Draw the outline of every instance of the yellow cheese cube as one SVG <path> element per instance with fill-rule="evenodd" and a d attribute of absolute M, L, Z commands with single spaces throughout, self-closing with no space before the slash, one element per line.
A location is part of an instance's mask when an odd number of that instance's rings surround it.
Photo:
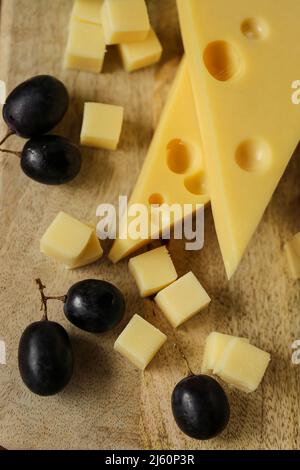
<path fill-rule="evenodd" d="M 146 38 L 150 28 L 149 18 L 146 5 L 144 0 L 104 0 L 102 11 L 102 22 L 106 44 L 117 44 L 131 42 L 142 41 Z"/>
<path fill-rule="evenodd" d="M 113 105 L 97 103 L 85 103 L 83 121 L 80 139 L 81 145 L 99 148 L 102 148 L 114 150 L 116 149 L 119 141 L 122 128 L 124 110 L 122 107 Z"/>
<path fill-rule="evenodd" d="M 208 305 L 210 302 L 210 298 L 198 280 L 191 271 L 161 291 L 155 296 L 155 301 L 167 318 L 171 325 L 175 328 L 182 324 Z"/>
<path fill-rule="evenodd" d="M 142 370 L 144 370 L 165 342 L 167 338 L 163 333 L 138 315 L 134 315 L 133 317 L 116 341 L 113 348 L 131 361 L 135 366 Z"/>
<path fill-rule="evenodd" d="M 101 24 L 101 11 L 103 0 L 75 0 L 71 16 L 71 20 L 75 19 L 86 22 L 96 24 Z"/>
<path fill-rule="evenodd" d="M 156 293 L 177 279 L 177 274 L 169 253 L 166 247 L 162 246 L 153 250 L 149 251 L 130 259 L 128 265 L 130 273 L 132 274 L 136 282 L 142 297 L 150 296 Z"/>
<path fill-rule="evenodd" d="M 85 23 L 74 19 L 70 22 L 69 34 L 64 62 L 65 68 L 75 69 L 80 70 L 98 73 L 101 71 L 106 50 L 103 29 L 101 25 Z"/>
<path fill-rule="evenodd" d="M 292 240 L 286 243 L 284 247 L 284 251 L 285 251 L 291 276 L 294 280 L 300 279 L 300 233 L 297 233 Z"/>
<path fill-rule="evenodd" d="M 86 248 L 93 234 L 93 229 L 89 226 L 83 223 L 71 216 L 61 211 L 47 229 L 40 242 L 40 248 L 41 252 L 69 266 L 75 264 Z"/>
<path fill-rule="evenodd" d="M 67 269 L 73 269 L 77 268 L 93 263 L 99 259 L 100 259 L 103 253 L 103 251 L 98 238 L 95 231 L 93 231 L 92 235 L 85 249 L 82 253 L 81 256 L 72 263 L 66 266 Z"/>
<path fill-rule="evenodd" d="M 233 338 L 227 346 L 222 356 L 215 366 L 214 373 L 224 380 L 226 382 L 247 393 L 255 391 L 258 387 L 264 375 L 270 360 L 270 354 L 252 345 L 235 338 Z"/>
<path fill-rule="evenodd" d="M 156 63 L 160 60 L 162 53 L 162 47 L 158 38 L 152 28 L 147 36 L 147 38 L 143 41 L 128 43 L 123 43 L 118 46 L 124 67 L 127 72 L 131 72 Z"/>
<path fill-rule="evenodd" d="M 230 341 L 234 338 L 244 342 L 249 342 L 249 340 L 245 338 L 238 338 L 231 335 L 215 332 L 211 332 L 206 339 L 204 352 L 201 370 L 201 373 L 206 374 L 210 374 L 214 372 L 215 366 L 218 363 Z"/>

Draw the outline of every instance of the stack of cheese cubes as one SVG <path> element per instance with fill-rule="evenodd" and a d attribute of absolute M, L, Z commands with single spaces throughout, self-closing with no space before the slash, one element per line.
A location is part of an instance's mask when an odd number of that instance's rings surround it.
<path fill-rule="evenodd" d="M 106 51 L 106 45 L 117 45 L 120 53 L 125 70 L 129 72 L 151 65 L 159 61 L 162 53 L 162 47 L 155 33 L 150 24 L 145 0 L 75 0 L 69 27 L 69 33 L 64 63 L 66 68 L 74 69 L 98 73 L 101 72 Z"/>
<path fill-rule="evenodd" d="M 270 354 L 250 344 L 248 338 L 242 338 L 216 332 L 212 332 L 207 338 L 206 341 L 201 372 L 204 374 L 213 374 L 217 375 L 224 381 L 240 390 L 248 393 L 255 391 L 258 387 L 264 375 L 270 360 Z"/>
<path fill-rule="evenodd" d="M 103 251 L 96 233 L 95 227 L 91 224 L 84 223 L 69 215 L 64 212 L 59 212 L 42 237 L 40 244 L 40 251 L 44 254 L 65 265 L 66 269 L 75 269 L 92 263 L 101 258 Z"/>

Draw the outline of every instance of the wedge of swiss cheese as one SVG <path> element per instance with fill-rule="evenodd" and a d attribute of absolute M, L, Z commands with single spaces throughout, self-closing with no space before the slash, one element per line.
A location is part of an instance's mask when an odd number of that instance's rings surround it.
<path fill-rule="evenodd" d="M 128 209 L 119 228 L 119 236 L 114 243 L 108 258 L 117 263 L 121 259 L 137 250 L 149 242 L 150 234 L 155 235 L 155 227 L 150 230 L 150 220 L 149 224 L 149 232 L 141 238 L 132 238 L 128 232 L 128 226 L 131 220 L 129 213 L 134 204 L 144 204 L 148 209 L 150 215 L 150 205 L 165 204 L 169 206 L 173 204 L 190 204 L 191 213 L 199 206 L 209 202 L 203 165 L 201 139 L 188 69 L 185 59 L 183 59 L 169 94 L 167 102 L 159 122 L 139 177 L 129 202 Z M 163 205 L 162 210 L 162 224 L 158 222 L 157 233 L 167 228 L 163 221 Z M 175 212 L 171 222 L 176 223 L 180 221 Z M 190 215 L 185 210 L 185 216 Z"/>
<path fill-rule="evenodd" d="M 300 138 L 300 106 L 292 103 L 292 82 L 300 78 L 300 47 L 299 34 L 300 0 L 250 0 L 177 0 L 183 41 L 188 62 L 201 133 L 209 191 L 217 234 L 228 278 L 233 275 L 260 220 Z"/>

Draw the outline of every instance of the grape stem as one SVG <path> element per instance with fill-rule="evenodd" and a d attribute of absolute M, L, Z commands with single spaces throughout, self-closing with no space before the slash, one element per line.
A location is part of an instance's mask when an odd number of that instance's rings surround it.
<path fill-rule="evenodd" d="M 188 375 L 189 376 L 193 376 L 195 375 L 191 369 L 189 363 L 189 362 L 186 357 L 179 345 L 176 343 L 174 343 L 174 348 L 178 351 L 185 363 L 187 367 Z"/>
<path fill-rule="evenodd" d="M 12 154 L 20 158 L 21 158 L 22 154 L 22 152 L 15 151 L 6 149 L 1 149 L 0 147 L 0 152 L 10 154 Z"/>
<path fill-rule="evenodd" d="M 175 342 L 176 340 L 176 338 L 174 334 L 173 336 L 174 340 L 175 340 L 173 344 L 174 347 L 180 355 L 186 365 L 188 373 L 188 376 L 194 376 L 197 374 L 194 374 L 190 367 L 189 362 L 183 351 L 179 345 Z M 156 305 L 153 300 L 149 299 L 151 303 L 152 307 L 152 312 L 155 317 Z"/>
<path fill-rule="evenodd" d="M 43 316 L 41 320 L 44 321 L 48 321 L 47 301 L 50 300 L 58 300 L 64 302 L 65 302 L 66 298 L 66 296 L 49 296 L 49 297 L 44 294 L 44 289 L 47 287 L 42 283 L 41 279 L 37 278 L 36 281 L 37 285 L 38 285 L 41 297 L 41 308 L 44 312 Z"/>
<path fill-rule="evenodd" d="M 8 129 L 6 134 L 0 142 L 0 146 L 4 143 L 5 143 L 8 138 L 15 134 L 15 132 L 9 129 Z"/>

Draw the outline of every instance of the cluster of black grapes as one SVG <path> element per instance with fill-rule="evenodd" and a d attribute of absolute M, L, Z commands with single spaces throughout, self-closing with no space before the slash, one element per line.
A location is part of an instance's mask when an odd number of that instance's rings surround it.
<path fill-rule="evenodd" d="M 55 299 L 64 302 L 64 314 L 69 321 L 82 330 L 92 333 L 101 333 L 109 331 L 117 326 L 125 314 L 125 298 L 119 289 L 110 283 L 102 280 L 87 279 L 76 283 L 69 289 L 66 295 L 58 297 L 46 297 L 44 293 L 45 287 L 39 279 L 37 281 L 41 294 L 44 313 L 42 319 L 29 325 L 23 333 L 20 340 L 18 357 L 20 374 L 23 381 L 30 391 L 41 396 L 50 396 L 58 393 L 68 384 L 72 376 L 74 359 L 71 342 L 66 330 L 58 323 L 49 320 L 47 313 L 47 301 Z"/>
<path fill-rule="evenodd" d="M 10 135 L 16 134 L 21 137 L 29 139 L 21 152 L 8 151 L 1 148 L 2 152 L 13 153 L 20 157 L 20 165 L 25 174 L 37 182 L 50 185 L 57 185 L 66 183 L 75 178 L 81 167 L 81 155 L 79 149 L 71 142 L 67 138 L 56 135 L 44 135 L 49 132 L 61 121 L 69 106 L 69 97 L 67 89 L 61 81 L 49 75 L 39 75 L 22 83 L 13 90 L 8 97 L 3 107 L 3 117 L 8 127 L 8 133 L 0 143 L 1 147 Z"/>

